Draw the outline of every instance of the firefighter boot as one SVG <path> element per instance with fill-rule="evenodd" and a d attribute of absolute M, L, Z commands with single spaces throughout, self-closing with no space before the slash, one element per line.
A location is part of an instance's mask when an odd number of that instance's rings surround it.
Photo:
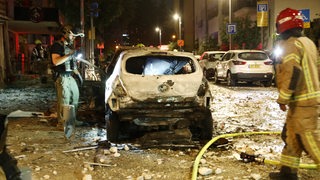
<path fill-rule="evenodd" d="M 291 168 L 286 166 L 282 166 L 280 170 L 280 172 L 273 172 L 269 173 L 269 175 L 270 179 L 275 180 L 298 180 L 298 177 L 296 172 L 292 172 Z"/>

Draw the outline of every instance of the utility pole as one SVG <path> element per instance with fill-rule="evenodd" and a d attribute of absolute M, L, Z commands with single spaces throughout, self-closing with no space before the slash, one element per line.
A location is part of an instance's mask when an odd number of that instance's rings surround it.
<path fill-rule="evenodd" d="M 233 0 L 229 0 L 229 24 L 233 23 L 232 22 L 232 17 L 231 19 L 232 13 L 232 5 L 231 1 Z M 229 50 L 231 50 L 232 46 L 232 37 L 230 32 L 229 37 Z"/>
<path fill-rule="evenodd" d="M 84 25 L 84 0 L 80 0 L 80 20 L 81 32 L 85 34 Z M 85 58 L 85 51 L 84 42 L 85 38 L 83 37 L 81 37 L 81 52 Z M 81 69 L 81 74 L 84 74 L 85 72 L 85 66 L 82 66 Z"/>

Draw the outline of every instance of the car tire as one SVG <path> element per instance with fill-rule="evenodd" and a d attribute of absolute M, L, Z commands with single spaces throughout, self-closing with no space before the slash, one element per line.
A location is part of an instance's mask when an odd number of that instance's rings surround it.
<path fill-rule="evenodd" d="M 214 71 L 213 81 L 215 84 L 219 84 L 220 82 L 219 78 L 218 80 L 218 75 L 217 71 Z"/>
<path fill-rule="evenodd" d="M 236 81 L 233 77 L 232 79 L 231 72 L 229 71 L 227 75 L 226 81 L 227 79 L 227 85 L 230 86 L 235 86 L 236 85 Z"/>
<path fill-rule="evenodd" d="M 211 140 L 213 135 L 213 121 L 212 117 L 211 112 L 208 108 L 205 113 L 206 115 L 201 124 L 202 124 L 200 136 L 200 140 Z"/>
<path fill-rule="evenodd" d="M 203 74 L 206 79 L 208 79 L 208 78 L 207 75 L 208 77 L 207 70 L 206 69 L 203 69 Z"/>
<path fill-rule="evenodd" d="M 114 142 L 118 141 L 119 137 L 119 132 L 120 122 L 117 114 L 110 109 L 108 107 L 105 118 L 106 123 L 107 135 L 107 140 Z"/>

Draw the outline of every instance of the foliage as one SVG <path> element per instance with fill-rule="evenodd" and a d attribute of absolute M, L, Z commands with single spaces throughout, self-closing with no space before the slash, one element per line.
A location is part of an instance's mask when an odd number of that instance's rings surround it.
<path fill-rule="evenodd" d="M 207 38 L 206 39 L 208 40 L 201 42 L 201 45 L 200 43 L 199 48 L 197 54 L 201 54 L 205 51 L 209 51 L 218 50 L 221 48 L 218 45 L 218 39 L 212 36 L 211 36 Z"/>
<path fill-rule="evenodd" d="M 256 49 L 258 46 L 260 42 L 261 37 L 260 36 L 260 28 L 256 26 L 256 22 L 250 20 L 248 16 L 244 18 L 235 18 L 232 22 L 236 24 L 237 31 L 236 34 L 232 34 L 231 36 L 232 40 L 232 49 L 236 49 L 240 48 L 247 49 Z M 229 34 L 227 34 L 226 30 L 226 26 L 222 26 L 222 28 L 220 31 L 223 46 L 224 45 L 229 44 Z M 224 24 L 228 24 L 227 20 L 226 22 L 225 20 Z"/>
<path fill-rule="evenodd" d="M 312 40 L 313 40 L 313 41 L 318 47 L 319 45 L 318 46 L 318 41 L 320 38 L 320 19 L 316 19 L 312 22 L 311 23 L 311 28 L 308 28 L 304 29 L 304 34 Z"/>
<path fill-rule="evenodd" d="M 172 42 L 170 42 L 169 45 L 169 50 L 173 51 L 174 50 L 179 48 L 179 46 L 178 46 L 176 41 Z"/>

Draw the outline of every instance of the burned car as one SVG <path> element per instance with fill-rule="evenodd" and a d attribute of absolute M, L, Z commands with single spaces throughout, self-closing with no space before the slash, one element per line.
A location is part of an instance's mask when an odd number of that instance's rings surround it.
<path fill-rule="evenodd" d="M 200 66 L 196 59 L 191 53 L 167 51 L 162 51 L 151 48 L 140 48 L 136 49 L 128 49 L 121 52 L 117 57 L 113 59 L 107 70 L 108 77 L 106 80 L 105 89 L 106 117 L 107 139 L 110 141 L 117 141 L 123 138 L 140 138 L 148 134 L 152 137 L 169 139 L 176 143 L 187 140 L 204 140 L 212 138 L 213 130 L 213 121 L 210 109 L 211 96 L 206 78 L 204 77 Z"/>

